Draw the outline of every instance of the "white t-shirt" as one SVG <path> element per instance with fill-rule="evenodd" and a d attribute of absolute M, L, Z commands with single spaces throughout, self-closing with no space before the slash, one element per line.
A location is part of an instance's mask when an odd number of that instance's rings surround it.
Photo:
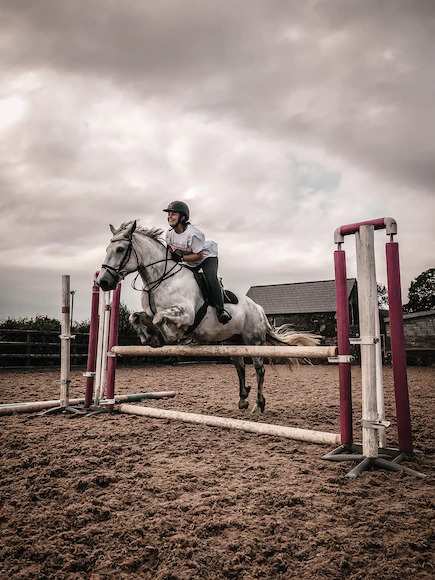
<path fill-rule="evenodd" d="M 218 247 L 215 242 L 206 240 L 204 234 L 197 228 L 189 224 L 185 230 L 180 235 L 171 228 L 166 233 L 166 243 L 173 250 L 180 250 L 184 255 L 187 254 L 198 253 L 203 250 L 203 259 L 196 261 L 189 261 L 188 265 L 194 267 L 198 266 L 208 257 L 218 257 Z"/>

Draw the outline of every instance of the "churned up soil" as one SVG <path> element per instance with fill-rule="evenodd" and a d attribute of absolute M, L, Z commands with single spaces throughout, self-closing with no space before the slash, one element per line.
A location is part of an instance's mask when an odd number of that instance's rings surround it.
<path fill-rule="evenodd" d="M 172 421 L 117 414 L 105 414 L 84 418 L 67 415 L 18 415 L 1 417 L 1 504 L 0 577 L 19 579 L 150 579 L 157 580 L 224 579 L 383 579 L 431 579 L 435 577 L 433 554 L 434 478 L 434 368 L 409 368 L 409 385 L 415 446 L 422 452 L 405 463 L 429 476 L 423 479 L 386 471 L 368 471 L 353 481 L 344 477 L 354 464 L 325 462 L 320 459 L 331 447 Z M 339 406 L 336 366 L 298 366 L 290 373 L 284 365 L 266 366 L 266 412 L 259 418 L 237 408 L 238 386 L 234 367 L 224 364 L 183 365 L 118 368 L 117 393 L 176 390 L 176 398 L 137 404 L 335 432 L 339 432 Z M 58 372 L 1 372 L 0 377 L 0 403 L 59 398 Z M 385 367 L 386 413 L 392 424 L 388 431 L 388 445 L 397 446 L 391 368 Z M 360 369 L 353 367 L 355 439 L 360 442 Z M 84 396 L 84 380 L 80 371 L 73 371 L 70 398 Z M 252 387 L 251 408 L 255 397 L 254 369 L 247 367 Z"/>

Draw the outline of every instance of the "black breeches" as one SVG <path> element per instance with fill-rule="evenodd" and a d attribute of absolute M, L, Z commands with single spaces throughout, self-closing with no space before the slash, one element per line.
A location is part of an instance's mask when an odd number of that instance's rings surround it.
<path fill-rule="evenodd" d="M 223 294 L 221 286 L 217 277 L 218 267 L 218 257 L 209 257 L 204 260 L 200 265 L 192 269 L 198 271 L 202 270 L 207 280 L 210 289 L 211 299 L 217 308 L 223 308 Z"/>

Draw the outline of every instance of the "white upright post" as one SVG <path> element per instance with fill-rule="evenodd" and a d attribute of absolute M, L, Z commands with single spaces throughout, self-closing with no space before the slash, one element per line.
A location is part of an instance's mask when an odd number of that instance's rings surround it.
<path fill-rule="evenodd" d="M 98 388 L 98 397 L 99 401 L 105 397 L 107 362 L 108 345 L 109 337 L 109 333 L 111 310 L 111 305 L 113 294 L 113 292 L 105 292 L 105 299 L 104 321 L 103 330 L 103 337 L 101 359 L 101 371 L 99 383 Z"/>
<path fill-rule="evenodd" d="M 61 354 L 60 403 L 60 407 L 64 410 L 69 404 L 70 367 L 70 346 L 71 338 L 70 333 L 71 329 L 70 308 L 70 275 L 62 275 L 62 307 L 61 330 Z"/>
<path fill-rule="evenodd" d="M 367 458 L 373 458 L 378 457 L 378 442 L 377 431 L 374 426 L 378 419 L 378 415 L 376 391 L 376 374 L 375 313 L 377 301 L 377 292 L 375 270 L 374 243 L 374 225 L 362 225 L 355 234 L 356 240 L 357 270 L 360 329 L 361 363 L 362 389 L 362 421 L 363 443 L 363 455 Z"/>
<path fill-rule="evenodd" d="M 106 300 L 101 299 L 101 295 L 102 291 L 100 290 L 98 329 L 97 353 L 95 374 L 94 389 L 94 405 L 98 406 L 99 402 L 99 391 L 102 372 L 103 341 L 104 333 L 104 320 L 105 304 Z M 103 293 L 103 296 L 105 296 L 109 293 Z"/>

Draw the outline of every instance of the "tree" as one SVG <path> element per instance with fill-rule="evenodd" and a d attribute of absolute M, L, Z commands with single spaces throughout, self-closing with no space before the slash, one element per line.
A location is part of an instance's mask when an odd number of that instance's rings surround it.
<path fill-rule="evenodd" d="M 425 311 L 435 309 L 435 268 L 431 268 L 423 272 L 412 281 L 408 293 L 408 302 L 404 307 L 405 312 L 414 312 Z"/>
<path fill-rule="evenodd" d="M 386 286 L 384 284 L 378 283 L 377 285 L 377 289 L 378 305 L 380 310 L 383 310 L 388 309 L 388 294 Z"/>
<path fill-rule="evenodd" d="M 124 302 L 120 302 L 119 321 L 119 333 L 122 334 L 126 333 L 128 334 L 133 332 L 133 329 L 129 321 L 129 317 L 131 313 L 127 306 Z"/>

